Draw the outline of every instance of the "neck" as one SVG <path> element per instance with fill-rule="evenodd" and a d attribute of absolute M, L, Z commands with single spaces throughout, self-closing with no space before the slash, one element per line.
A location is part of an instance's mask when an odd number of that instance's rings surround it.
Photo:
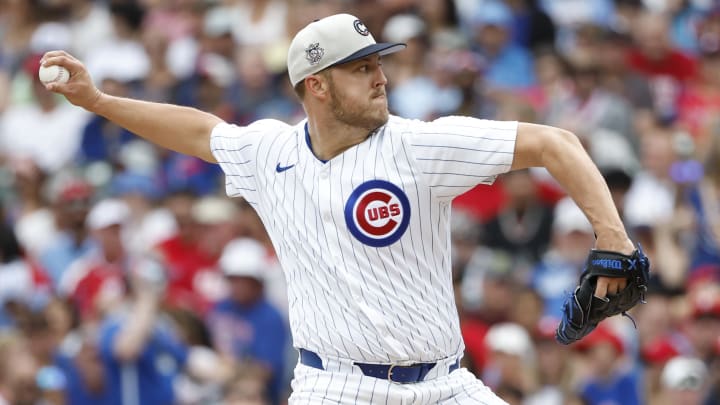
<path fill-rule="evenodd" d="M 312 149 L 316 157 L 321 160 L 327 161 L 337 156 L 352 147 L 363 142 L 375 130 L 366 128 L 352 126 L 333 119 L 329 120 L 324 120 L 308 116 L 308 130 Z"/>

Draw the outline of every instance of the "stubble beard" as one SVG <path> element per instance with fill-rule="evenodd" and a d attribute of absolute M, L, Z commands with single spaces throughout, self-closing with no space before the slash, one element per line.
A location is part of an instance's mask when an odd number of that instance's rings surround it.
<path fill-rule="evenodd" d="M 347 102 L 348 97 L 341 93 L 331 80 L 329 89 L 331 96 L 330 108 L 336 120 L 348 126 L 366 129 L 369 132 L 373 131 L 386 123 L 389 118 L 389 113 L 387 107 L 379 108 L 374 105 L 369 103 L 363 106 L 358 103 Z"/>

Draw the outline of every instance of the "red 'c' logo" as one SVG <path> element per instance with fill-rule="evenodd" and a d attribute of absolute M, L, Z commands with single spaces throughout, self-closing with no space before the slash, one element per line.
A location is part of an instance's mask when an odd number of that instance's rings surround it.
<path fill-rule="evenodd" d="M 407 228 L 410 216 L 410 206 L 406 195 L 400 188 L 391 183 L 381 180 L 372 180 L 362 184 L 355 189 L 346 203 L 345 212 L 346 222 L 350 231 L 357 239 L 366 244 L 377 247 L 386 246 L 393 243 L 400 238 Z"/>

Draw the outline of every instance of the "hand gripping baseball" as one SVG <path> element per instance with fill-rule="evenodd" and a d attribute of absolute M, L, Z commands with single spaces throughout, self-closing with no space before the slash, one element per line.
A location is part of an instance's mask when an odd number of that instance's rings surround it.
<path fill-rule="evenodd" d="M 64 95 L 72 104 L 91 110 L 93 106 L 102 94 L 93 83 L 84 65 L 78 60 L 64 51 L 51 51 L 44 54 L 41 60 L 43 66 L 59 65 L 67 69 L 70 74 L 70 79 L 66 82 L 55 81 L 44 84 L 48 90 Z"/>
<path fill-rule="evenodd" d="M 594 330 L 598 323 L 608 317 L 620 314 L 626 315 L 626 312 L 640 302 L 643 304 L 649 276 L 649 261 L 639 245 L 637 249 L 630 255 L 610 251 L 596 250 L 591 250 L 579 283 L 575 290 L 566 300 L 563 307 L 563 317 L 556 331 L 556 340 L 563 344 L 569 344 L 579 340 Z M 600 276 L 614 278 L 626 278 L 627 286 L 616 294 L 601 298 L 594 295 L 597 280 Z"/>

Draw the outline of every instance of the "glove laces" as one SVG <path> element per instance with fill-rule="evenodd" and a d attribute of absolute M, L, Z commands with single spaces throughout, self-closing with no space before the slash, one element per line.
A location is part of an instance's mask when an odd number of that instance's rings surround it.
<path fill-rule="evenodd" d="M 645 285 L 639 285 L 638 287 L 640 290 L 640 303 L 642 304 L 646 304 L 647 302 L 645 298 L 645 295 L 647 291 L 647 286 Z M 621 315 L 630 319 L 633 324 L 634 328 L 637 329 L 637 325 L 636 322 L 632 316 L 627 313 L 627 311 L 622 311 Z"/>

